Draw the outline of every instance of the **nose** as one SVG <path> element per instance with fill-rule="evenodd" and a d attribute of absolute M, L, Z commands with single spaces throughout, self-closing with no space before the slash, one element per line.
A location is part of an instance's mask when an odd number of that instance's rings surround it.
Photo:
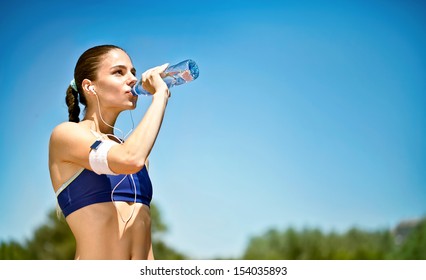
<path fill-rule="evenodd" d="M 133 75 L 131 72 L 130 77 L 128 81 L 128 84 L 131 86 L 133 86 L 135 83 L 136 85 L 137 79 L 134 74 Z"/>

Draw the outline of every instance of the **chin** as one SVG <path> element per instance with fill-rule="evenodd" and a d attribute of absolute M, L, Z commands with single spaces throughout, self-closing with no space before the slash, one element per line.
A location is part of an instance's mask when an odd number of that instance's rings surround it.
<path fill-rule="evenodd" d="M 131 99 L 126 101 L 124 106 L 128 109 L 132 109 L 136 108 L 138 98 L 137 100 L 137 96 L 136 98 L 131 98 Z"/>
<path fill-rule="evenodd" d="M 136 103 L 129 102 L 129 103 L 124 104 L 121 106 L 120 107 L 120 112 L 128 110 L 134 110 L 136 107 Z"/>
<path fill-rule="evenodd" d="M 124 110 L 134 110 L 136 107 L 136 103 L 132 104 L 126 104 L 126 106 L 124 106 Z"/>

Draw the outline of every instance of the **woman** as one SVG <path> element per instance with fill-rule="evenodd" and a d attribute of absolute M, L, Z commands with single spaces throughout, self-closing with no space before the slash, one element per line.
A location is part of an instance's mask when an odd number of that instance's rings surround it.
<path fill-rule="evenodd" d="M 76 259 L 153 259 L 151 240 L 151 226 L 149 205 L 152 197 L 152 187 L 146 167 L 148 158 L 160 129 L 170 93 L 166 85 L 160 76 L 167 67 L 167 64 L 150 69 L 142 75 L 143 87 L 153 94 L 152 102 L 142 119 L 125 142 L 113 135 L 114 125 L 119 114 L 125 110 L 135 109 L 138 96 L 132 96 L 131 88 L 137 81 L 131 60 L 124 50 L 116 46 L 102 45 L 89 49 L 81 55 L 75 67 L 74 78 L 67 90 L 66 98 L 69 114 L 69 121 L 58 125 L 52 132 L 49 145 L 49 167 L 51 180 L 59 205 L 76 240 Z M 83 120 L 79 120 L 79 102 L 85 106 L 85 114 Z"/>

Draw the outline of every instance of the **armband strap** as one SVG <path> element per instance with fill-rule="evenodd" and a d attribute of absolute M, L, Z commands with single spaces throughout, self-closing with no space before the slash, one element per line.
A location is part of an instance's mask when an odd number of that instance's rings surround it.
<path fill-rule="evenodd" d="M 119 144 L 115 142 L 110 140 L 97 140 L 92 144 L 90 153 L 89 154 L 89 163 L 91 168 L 95 173 L 99 174 L 118 175 L 111 170 L 108 165 L 107 155 L 112 146 Z"/>

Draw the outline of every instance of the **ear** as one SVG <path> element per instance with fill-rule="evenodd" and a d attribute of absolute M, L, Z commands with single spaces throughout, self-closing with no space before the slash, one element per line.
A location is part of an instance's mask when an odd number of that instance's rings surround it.
<path fill-rule="evenodd" d="M 84 79 L 82 82 L 82 87 L 86 94 L 96 95 L 95 89 L 93 83 L 88 79 Z"/>

